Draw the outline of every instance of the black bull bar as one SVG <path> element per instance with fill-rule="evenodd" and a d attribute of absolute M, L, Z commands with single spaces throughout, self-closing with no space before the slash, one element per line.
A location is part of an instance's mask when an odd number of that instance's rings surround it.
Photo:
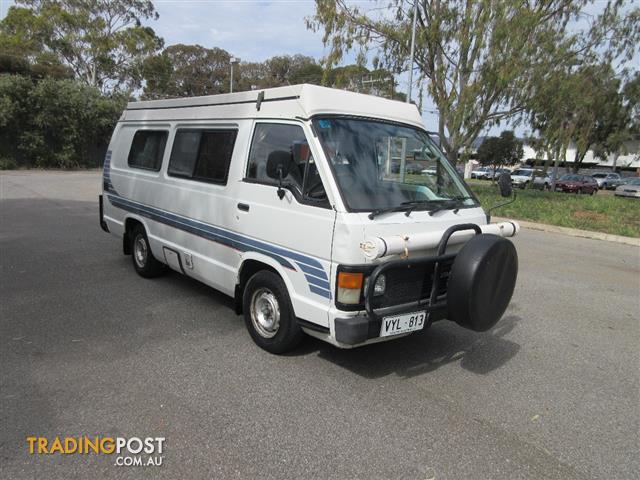
<path fill-rule="evenodd" d="M 467 223 L 452 226 L 445 231 L 439 243 L 436 256 L 429 257 L 412 260 L 396 260 L 383 263 L 374 269 L 369 278 L 364 296 L 365 309 L 369 318 L 377 323 L 385 316 L 391 316 L 416 310 L 427 311 L 427 326 L 437 317 L 442 319 L 446 313 L 447 305 L 446 294 L 442 300 L 440 293 L 441 284 L 445 281 L 441 274 L 441 266 L 455 258 L 457 254 L 445 254 L 448 243 L 453 233 L 461 231 L 473 230 L 477 236 L 482 233 L 481 229 L 477 224 Z M 403 269 L 424 267 L 425 275 L 431 275 L 431 291 L 429 296 L 411 302 L 385 307 L 376 307 L 374 293 L 375 285 L 380 275 L 395 269 Z"/>

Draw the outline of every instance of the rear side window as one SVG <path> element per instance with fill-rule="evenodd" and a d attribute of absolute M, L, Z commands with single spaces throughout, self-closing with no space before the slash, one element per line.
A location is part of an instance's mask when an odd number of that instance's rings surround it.
<path fill-rule="evenodd" d="M 168 175 L 213 183 L 226 184 L 237 131 L 233 130 L 187 130 L 183 129 L 177 131 L 172 150 L 168 170 Z"/>
<path fill-rule="evenodd" d="M 159 171 L 161 167 L 166 143 L 168 135 L 167 131 L 138 130 L 134 135 L 128 158 L 128 165 L 131 167 L 155 171 Z"/>

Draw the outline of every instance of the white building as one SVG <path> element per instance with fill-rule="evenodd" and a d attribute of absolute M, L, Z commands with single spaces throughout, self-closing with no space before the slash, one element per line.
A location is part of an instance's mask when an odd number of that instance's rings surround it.
<path fill-rule="evenodd" d="M 582 163 L 583 168 L 603 168 L 608 169 L 613 168 L 615 160 L 615 165 L 618 169 L 629 170 L 633 170 L 640 169 L 640 139 L 636 139 L 626 143 L 618 155 L 616 160 L 615 155 L 610 155 L 605 159 L 595 156 L 593 150 L 588 150 Z M 547 158 L 546 154 L 538 153 L 530 145 L 524 144 L 522 161 L 531 164 L 534 159 L 544 162 Z M 573 144 L 567 148 L 566 155 L 566 164 L 571 165 L 575 162 L 576 146 Z"/>

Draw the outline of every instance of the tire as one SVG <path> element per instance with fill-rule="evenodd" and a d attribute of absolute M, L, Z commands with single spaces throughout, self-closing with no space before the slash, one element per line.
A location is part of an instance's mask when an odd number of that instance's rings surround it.
<path fill-rule="evenodd" d="M 158 276 L 165 272 L 165 265 L 159 261 L 153 256 L 145 229 L 142 225 L 138 224 L 133 229 L 131 233 L 131 251 L 134 268 L 139 275 L 145 278 L 153 278 Z"/>
<path fill-rule="evenodd" d="M 518 259 L 515 247 L 509 240 L 499 236 L 488 234 L 481 234 L 475 236 L 466 243 L 456 256 L 449 275 L 447 299 L 448 318 L 463 327 L 479 332 L 490 330 L 502 317 L 512 297 L 516 284 L 518 268 Z"/>
<path fill-rule="evenodd" d="M 298 324 L 296 318 L 286 286 L 280 276 L 271 271 L 263 270 L 253 275 L 248 281 L 243 291 L 243 307 L 245 324 L 254 342 L 261 348 L 271 353 L 278 354 L 287 352 L 297 347 L 304 337 L 304 333 Z"/>

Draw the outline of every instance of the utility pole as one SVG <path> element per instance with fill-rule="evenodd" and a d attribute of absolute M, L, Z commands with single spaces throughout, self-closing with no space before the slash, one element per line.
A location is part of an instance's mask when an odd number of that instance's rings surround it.
<path fill-rule="evenodd" d="M 230 70 L 231 68 L 230 75 L 230 93 L 233 93 L 233 82 L 234 68 L 234 64 L 239 64 L 241 60 L 240 59 L 236 57 L 232 57 L 230 60 Z"/>
<path fill-rule="evenodd" d="M 411 42 L 410 53 L 409 78 L 408 91 L 406 99 L 407 104 L 411 102 L 411 98 L 413 77 L 414 58 L 415 50 L 415 44 L 416 28 L 417 20 L 418 0 L 414 0 L 414 4 L 413 21 Z"/>

